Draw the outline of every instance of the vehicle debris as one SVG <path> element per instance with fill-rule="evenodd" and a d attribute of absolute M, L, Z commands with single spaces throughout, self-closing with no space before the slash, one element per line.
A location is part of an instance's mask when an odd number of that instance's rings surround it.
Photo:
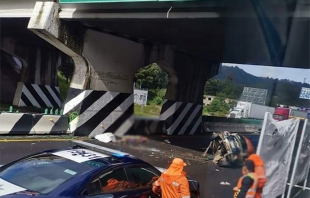
<path fill-rule="evenodd" d="M 237 133 L 232 133 L 232 134 L 227 131 L 223 131 L 225 132 L 214 133 L 212 137 L 211 136 L 212 140 L 207 148 L 203 154 L 204 157 L 208 153 L 213 155 L 213 163 L 217 164 L 220 166 L 240 166 L 242 163 L 244 158 L 248 156 L 253 153 L 254 153 L 254 149 L 253 145 L 249 139 L 244 136 Z"/>

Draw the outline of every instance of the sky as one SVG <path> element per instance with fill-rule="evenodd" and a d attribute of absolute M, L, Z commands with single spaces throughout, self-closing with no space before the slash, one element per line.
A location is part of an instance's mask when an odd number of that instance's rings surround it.
<path fill-rule="evenodd" d="M 266 77 L 282 79 L 287 79 L 298 82 L 304 82 L 304 78 L 306 78 L 305 82 L 309 84 L 310 84 L 310 69 L 306 69 L 288 68 L 279 67 L 265 66 L 252 65 L 242 64 L 224 63 L 221 65 L 226 66 L 230 66 L 228 67 L 236 66 L 248 73 L 259 77 Z"/>

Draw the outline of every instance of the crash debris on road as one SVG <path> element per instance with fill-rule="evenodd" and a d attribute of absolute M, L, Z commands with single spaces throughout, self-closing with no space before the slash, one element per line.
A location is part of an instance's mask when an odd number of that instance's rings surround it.
<path fill-rule="evenodd" d="M 254 153 L 254 148 L 250 140 L 244 136 L 236 133 L 232 133 L 232 134 L 227 131 L 223 131 L 225 132 L 214 133 L 212 137 L 211 136 L 212 140 L 209 145 L 206 149 L 202 156 L 206 156 L 209 152 L 213 157 L 213 161 L 214 163 L 219 165 L 220 166 L 229 166 L 240 165 L 242 162 L 244 157 L 246 157 L 252 153 Z"/>

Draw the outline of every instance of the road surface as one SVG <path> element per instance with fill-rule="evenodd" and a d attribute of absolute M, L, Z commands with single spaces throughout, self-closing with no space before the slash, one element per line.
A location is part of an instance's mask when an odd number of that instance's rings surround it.
<path fill-rule="evenodd" d="M 105 145 L 110 148 L 121 150 L 132 154 L 156 166 L 166 168 L 174 157 L 181 157 L 186 161 L 188 165 L 185 170 L 190 177 L 200 182 L 202 198 L 228 198 L 232 197 L 232 190 L 241 174 L 241 170 L 237 169 L 221 168 L 201 156 L 203 150 L 209 143 L 208 137 L 173 137 L 162 136 L 160 137 L 152 137 L 144 143 L 139 143 L 132 140 L 126 143 L 111 143 L 107 144 L 101 143 L 95 140 L 89 140 L 89 142 Z M 66 148 L 72 145 L 67 141 L 45 141 L 41 142 L 33 141 L 27 142 L 0 142 L 1 149 L 0 152 L 0 164 L 4 164 L 29 154 L 43 150 L 59 148 Z M 309 198 L 309 191 L 305 191 L 302 196 L 300 195 L 296 198 Z M 231 185 L 221 185 L 220 182 L 227 182 Z M 181 145 L 188 148 L 182 148 L 174 145 Z"/>

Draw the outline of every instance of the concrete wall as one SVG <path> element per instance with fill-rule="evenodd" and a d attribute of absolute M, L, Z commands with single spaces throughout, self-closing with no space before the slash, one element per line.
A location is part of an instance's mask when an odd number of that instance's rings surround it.
<path fill-rule="evenodd" d="M 277 3 L 270 1 L 249 0 L 251 1 L 237 1 L 232 4 L 229 11 L 226 14 L 233 17 L 227 18 L 225 24 L 225 42 L 223 62 L 261 65 L 308 68 L 310 63 L 309 54 L 309 29 L 310 25 L 309 18 L 309 1 L 305 0 L 287 1 L 278 1 Z M 247 10 L 247 15 L 241 14 L 236 16 L 240 10 Z M 294 4 L 297 3 L 296 10 Z"/>
<path fill-rule="evenodd" d="M 125 93 L 132 93 L 133 80 L 136 70 L 144 66 L 144 45 L 139 43 L 124 39 L 114 36 L 91 30 L 87 30 L 85 37 L 84 44 L 83 53 L 85 57 L 88 61 L 92 69 L 90 80 L 91 80 L 90 87 L 92 90 L 115 91 Z"/>

